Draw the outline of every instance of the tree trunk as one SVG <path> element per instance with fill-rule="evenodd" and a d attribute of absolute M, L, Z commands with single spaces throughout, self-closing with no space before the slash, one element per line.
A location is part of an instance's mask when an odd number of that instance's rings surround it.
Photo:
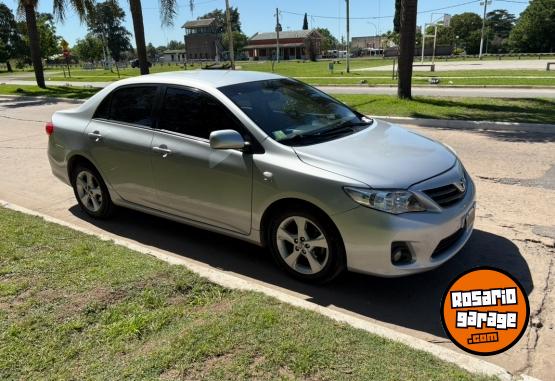
<path fill-rule="evenodd" d="M 13 70 L 10 62 L 9 59 L 6 61 L 7 71 L 9 72 L 13 72 Z"/>
<path fill-rule="evenodd" d="M 402 99 L 412 99 L 411 87 L 415 46 L 417 13 L 417 0 L 400 0 L 400 33 L 399 56 L 398 68 L 399 72 L 398 81 L 398 97 Z"/>
<path fill-rule="evenodd" d="M 43 67 L 41 58 L 40 39 L 39 32 L 37 28 L 36 18 L 36 14 L 34 4 L 26 3 L 24 7 L 26 22 L 29 39 L 31 58 L 34 69 L 37 85 L 41 88 L 46 88 L 44 77 Z"/>
<path fill-rule="evenodd" d="M 141 0 L 130 0 L 130 8 L 132 16 L 133 25 L 136 45 L 137 53 L 141 75 L 149 74 L 149 70 L 148 66 L 147 55 L 144 32 L 144 29 Z"/>

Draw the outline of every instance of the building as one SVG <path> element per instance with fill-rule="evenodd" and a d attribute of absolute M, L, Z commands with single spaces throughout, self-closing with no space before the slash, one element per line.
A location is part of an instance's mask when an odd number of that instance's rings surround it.
<path fill-rule="evenodd" d="M 223 50 L 220 33 L 219 32 L 214 18 L 210 18 L 208 19 L 201 19 L 187 22 L 181 27 L 185 29 L 185 35 L 186 55 L 188 60 L 204 60 L 219 61 L 221 55 Z"/>
<path fill-rule="evenodd" d="M 351 49 L 364 49 L 368 48 L 375 49 L 382 49 L 385 43 L 386 37 L 378 36 L 364 36 L 362 37 L 353 37 L 351 40 Z"/>
<path fill-rule="evenodd" d="M 321 58 L 321 46 L 322 36 L 317 30 L 300 30 L 298 31 L 290 31 L 280 32 L 279 39 L 279 56 L 281 60 L 298 59 L 316 59 Z M 248 40 L 247 44 L 243 49 L 251 60 L 267 60 L 274 59 L 276 55 L 276 45 L 277 39 L 276 32 L 266 32 L 262 33 L 257 33 Z"/>
<path fill-rule="evenodd" d="M 185 62 L 186 58 L 186 50 L 182 49 L 177 49 L 179 50 L 167 50 L 163 52 L 160 58 L 160 61 L 165 63 L 178 62 Z"/>

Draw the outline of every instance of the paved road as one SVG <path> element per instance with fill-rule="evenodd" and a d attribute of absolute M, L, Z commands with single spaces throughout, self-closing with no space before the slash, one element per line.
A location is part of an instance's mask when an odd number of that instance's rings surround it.
<path fill-rule="evenodd" d="M 478 190 L 478 204 L 476 230 L 465 249 L 454 259 L 435 271 L 401 279 L 384 279 L 354 274 L 348 274 L 330 287 L 309 286 L 292 280 L 280 272 L 264 250 L 243 242 L 131 211 L 121 210 L 114 219 L 107 221 L 94 221 L 85 216 L 76 205 L 71 189 L 58 181 L 51 175 L 45 151 L 47 139 L 43 127 L 54 110 L 72 107 L 70 103 L 34 98 L 19 99 L 0 97 L 0 198 L 72 223 L 126 239 L 173 252 L 275 287 L 333 309 L 338 309 L 448 347 L 455 348 L 445 336 L 439 318 L 440 296 L 451 279 L 464 270 L 480 265 L 489 265 L 504 269 L 515 275 L 524 286 L 530 297 L 533 324 L 518 344 L 505 353 L 487 358 L 515 373 L 524 372 L 543 379 L 552 379 L 555 366 L 555 289 L 554 285 L 555 191 L 555 136 L 522 133 L 476 132 L 422 128 L 413 128 L 418 132 L 443 141 L 455 148 L 476 181 Z"/>
<path fill-rule="evenodd" d="M 412 91 L 413 95 L 420 96 L 439 96 L 462 97 L 476 97 L 499 98 L 555 98 L 555 88 L 541 88 L 529 89 L 521 88 L 517 89 L 511 88 L 465 88 L 443 87 L 413 87 Z M 393 95 L 397 94 L 397 87 L 372 87 L 362 86 L 358 87 L 346 86 L 320 86 L 321 90 L 331 94 L 362 94 L 385 95 Z"/>
<path fill-rule="evenodd" d="M 516 59 L 510 60 L 475 60 L 443 61 L 440 57 L 435 60 L 436 71 L 462 71 L 485 70 L 537 70 L 539 74 L 545 73 L 547 64 L 549 62 L 555 62 L 554 57 L 538 60 L 537 57 L 534 59 L 524 59 L 520 60 Z M 357 71 L 361 72 L 368 71 L 392 71 L 392 64 L 390 63 L 384 66 L 353 69 L 353 71 Z M 415 67 L 414 70 L 419 71 L 429 71 L 430 67 Z M 425 64 L 430 64 L 430 62 L 426 60 Z M 420 64 L 418 60 L 415 64 Z"/>
<path fill-rule="evenodd" d="M 555 98 L 555 88 L 516 89 L 512 88 L 465 88 L 443 87 L 413 87 L 413 95 L 424 96 L 441 96 L 464 97 L 527 98 Z M 357 86 L 317 86 L 321 90 L 331 94 L 362 94 L 385 95 L 393 95 L 397 93 L 397 87 L 379 87 Z M 83 82 L 61 81 L 46 81 L 47 86 L 68 86 L 80 87 L 84 86 L 102 88 L 113 82 Z M 35 83 L 33 81 L 6 78 L 0 77 L 0 83 L 16 85 L 31 85 Z"/>

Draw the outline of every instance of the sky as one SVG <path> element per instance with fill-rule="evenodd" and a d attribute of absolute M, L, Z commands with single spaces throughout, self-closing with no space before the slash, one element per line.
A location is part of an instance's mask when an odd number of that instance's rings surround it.
<path fill-rule="evenodd" d="M 322 27 L 328 28 L 338 39 L 346 35 L 346 24 L 345 20 L 346 6 L 345 0 L 230 0 L 230 5 L 239 9 L 242 30 L 249 37 L 256 33 L 274 30 L 276 8 L 280 9 L 280 20 L 283 30 L 297 30 L 302 28 L 303 16 L 308 13 L 309 28 Z M 173 27 L 160 25 L 159 0 L 142 0 L 146 42 L 152 42 L 155 46 L 166 45 L 169 40 L 183 41 L 183 30 L 181 26 L 188 20 L 194 19 L 216 8 L 224 9 L 226 0 L 195 0 L 196 6 L 191 14 L 188 0 L 178 0 L 179 8 Z M 350 0 L 351 36 L 365 36 L 384 33 L 392 29 L 395 0 Z M 479 0 L 419 0 L 418 5 L 418 26 L 430 22 L 431 18 L 440 19 L 444 13 L 455 14 L 465 12 L 474 12 L 480 14 L 484 11 Z M 86 27 L 72 11 L 68 11 L 64 23 L 57 22 L 57 33 L 73 45 L 77 39 L 82 38 L 87 32 Z M 527 0 L 493 0 L 490 9 L 506 9 L 517 16 L 527 7 Z M 121 0 L 120 4 L 126 13 L 125 27 L 133 34 L 131 17 L 127 0 Z M 52 12 L 52 0 L 39 0 L 39 12 Z M 13 9 L 15 14 L 17 0 L 0 0 Z"/>

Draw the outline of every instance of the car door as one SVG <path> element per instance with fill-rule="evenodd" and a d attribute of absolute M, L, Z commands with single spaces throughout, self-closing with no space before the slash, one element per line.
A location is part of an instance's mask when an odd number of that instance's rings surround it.
<path fill-rule="evenodd" d="M 99 106 L 85 132 L 88 138 L 88 151 L 101 173 L 120 197 L 129 202 L 149 206 L 155 196 L 151 168 L 151 144 L 153 136 L 153 111 L 160 87 L 156 85 L 134 85 L 121 87 L 113 91 Z"/>
<path fill-rule="evenodd" d="M 238 150 L 216 150 L 211 148 L 208 139 L 212 131 L 224 129 L 234 129 L 241 132 L 243 127 L 230 111 L 211 95 L 194 89 L 178 87 L 167 87 L 164 91 L 162 102 L 159 110 L 158 125 L 153 137 L 152 148 L 155 153 L 152 160 L 153 177 L 156 185 L 158 209 L 193 220 L 245 234 L 249 234 L 251 227 L 252 155 Z"/>

